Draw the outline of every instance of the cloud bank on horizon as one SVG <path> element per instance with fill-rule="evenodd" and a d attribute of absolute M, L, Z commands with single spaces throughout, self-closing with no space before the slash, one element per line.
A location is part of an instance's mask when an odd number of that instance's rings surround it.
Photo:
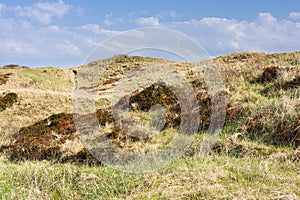
<path fill-rule="evenodd" d="M 122 14 L 106 9 L 98 12 L 94 5 L 89 6 L 85 5 L 76 5 L 75 1 L 68 1 L 59 0 L 57 1 L 47 1 L 29 2 L 27 5 L 23 4 L 4 2 L 0 4 L 0 65 L 15 63 L 20 65 L 37 66 L 54 66 L 67 67 L 80 65 L 89 52 L 104 40 L 126 30 L 130 29 L 148 27 L 158 27 L 176 30 L 189 36 L 201 44 L 211 56 L 217 56 L 234 52 L 248 51 L 265 52 L 276 52 L 295 51 L 300 50 L 300 11 L 294 10 L 286 10 L 286 17 L 275 17 L 276 14 L 265 11 L 255 13 L 256 17 L 252 19 L 240 19 L 241 17 L 233 18 L 226 14 L 222 17 L 218 16 L 197 16 L 196 12 L 191 16 L 186 15 L 189 11 L 170 9 L 163 10 L 152 8 L 132 8 L 130 12 L 124 9 Z"/>

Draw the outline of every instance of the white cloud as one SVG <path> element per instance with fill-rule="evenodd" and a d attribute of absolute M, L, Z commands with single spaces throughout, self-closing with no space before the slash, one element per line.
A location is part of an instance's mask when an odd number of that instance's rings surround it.
<path fill-rule="evenodd" d="M 118 31 L 115 31 L 107 29 L 100 28 L 100 26 L 96 24 L 87 24 L 80 27 L 84 30 L 90 31 L 95 34 L 104 34 L 110 36 L 118 33 Z"/>
<path fill-rule="evenodd" d="M 5 5 L 0 3 L 0 17 L 4 11 L 5 7 Z"/>
<path fill-rule="evenodd" d="M 139 25 L 148 26 L 157 26 L 161 25 L 159 23 L 159 18 L 151 16 L 152 17 L 144 18 L 145 17 L 139 18 L 138 17 L 137 22 Z"/>
<path fill-rule="evenodd" d="M 14 53 L 15 56 L 24 54 L 26 51 L 28 55 L 34 53 L 38 53 L 38 50 L 34 47 L 28 42 L 18 41 L 10 39 L 7 40 L 1 41 L 0 42 L 1 50 L 4 51 L 9 51 L 13 53 Z"/>
<path fill-rule="evenodd" d="M 112 28 L 105 28 L 97 24 L 86 24 L 74 27 L 52 25 L 51 22 L 56 18 L 62 18 L 68 11 L 75 7 L 65 4 L 62 0 L 55 3 L 37 3 L 31 6 L 25 7 L 16 7 L 8 9 L 4 4 L 0 4 L 0 65 L 12 63 L 18 63 L 22 65 L 28 65 L 32 66 L 47 65 L 66 66 L 79 65 L 92 49 L 98 44 L 109 37 L 121 32 Z M 252 51 L 275 52 L 300 50 L 300 42 L 299 38 L 300 32 L 300 13 L 291 12 L 288 19 L 281 20 L 277 19 L 269 13 L 260 13 L 254 21 L 240 21 L 235 19 L 219 18 L 214 17 L 181 21 L 177 18 L 172 18 L 172 12 L 166 12 L 167 14 L 162 17 L 156 16 L 141 18 L 136 17 L 140 14 L 132 14 L 128 20 L 116 18 L 110 12 L 106 17 L 104 23 L 112 27 L 117 23 L 124 24 L 128 27 L 137 28 L 145 26 L 156 26 L 173 29 L 184 33 L 198 41 L 213 56 L 230 53 L 234 51 Z M 4 14 L 13 10 L 17 12 L 17 18 L 4 18 L 2 14 L 4 9 Z M 130 35 L 138 40 L 143 40 L 144 34 L 139 30 L 137 30 Z M 158 35 L 153 35 L 153 42 L 157 41 Z M 162 22 L 160 21 L 171 21 L 172 22 Z M 118 24 L 118 28 L 123 26 Z M 176 13 L 174 10 L 174 17 Z M 37 21 L 40 23 L 33 23 Z"/>
<path fill-rule="evenodd" d="M 272 52 L 295 51 L 300 49 L 300 42 L 299 38 L 300 32 L 300 24 L 286 19 L 284 20 L 278 20 L 269 13 L 260 13 L 256 20 L 248 22 L 249 21 L 239 21 L 234 19 L 218 18 L 204 18 L 198 20 L 194 19 L 186 21 L 173 22 L 168 24 L 164 24 L 164 26 L 183 32 L 195 39 L 203 45 L 211 55 L 218 55 L 230 53 L 234 51 L 255 51 Z"/>
<path fill-rule="evenodd" d="M 76 27 L 63 27 L 55 25 L 42 26 L 21 20 L 5 19 L 0 18 L 0 22 L 1 26 L 0 31 L 0 65 L 12 63 L 16 63 L 21 65 L 36 66 L 50 65 L 53 66 L 59 66 L 63 67 L 68 66 L 80 65 L 83 60 L 94 47 L 108 37 L 114 34 L 118 33 L 118 31 L 103 29 L 98 25 L 94 24 L 90 24 Z"/>
<path fill-rule="evenodd" d="M 259 22 L 265 25 L 271 25 L 276 23 L 277 21 L 278 20 L 269 13 L 260 13 L 258 17 L 258 22 Z"/>
<path fill-rule="evenodd" d="M 290 18 L 294 20 L 300 20 L 300 12 L 291 12 L 289 15 Z"/>
<path fill-rule="evenodd" d="M 61 0 L 57 1 L 59 2 L 53 3 L 45 3 L 41 2 L 34 5 L 36 8 L 46 12 L 50 13 L 60 18 L 62 17 L 69 11 L 70 7 L 70 6 L 66 4 Z"/>
<path fill-rule="evenodd" d="M 36 21 L 42 24 L 47 25 L 51 23 L 53 18 L 54 17 L 61 18 L 70 10 L 71 6 L 65 3 L 61 0 L 58 0 L 60 1 L 54 3 L 46 2 L 41 2 L 37 3 L 32 6 L 24 7 L 18 6 L 17 5 L 16 10 L 19 16 L 27 17 Z"/>
<path fill-rule="evenodd" d="M 82 53 L 79 46 L 77 45 L 73 42 L 69 40 L 65 40 L 61 43 L 56 44 L 57 50 L 59 50 L 59 52 L 63 52 L 66 55 L 77 56 L 81 56 L 82 54 Z"/>

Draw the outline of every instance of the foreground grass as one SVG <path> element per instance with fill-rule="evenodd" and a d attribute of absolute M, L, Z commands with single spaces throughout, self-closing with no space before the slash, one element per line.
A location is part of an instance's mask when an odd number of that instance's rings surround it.
<path fill-rule="evenodd" d="M 48 162 L 27 162 L 20 164 L 5 162 L 0 163 L 0 195 L 1 199 L 149 199 L 243 199 L 300 199 L 300 194 L 299 190 L 300 184 L 300 170 L 299 163 L 292 162 L 288 160 L 269 159 L 258 157 L 251 157 L 237 158 L 225 156 L 209 156 L 205 158 L 200 158 L 195 156 L 180 159 L 171 164 L 169 167 L 158 172 L 146 174 L 130 174 L 123 172 L 117 171 L 111 168 L 102 166 L 94 167 L 70 164 L 55 164 Z"/>

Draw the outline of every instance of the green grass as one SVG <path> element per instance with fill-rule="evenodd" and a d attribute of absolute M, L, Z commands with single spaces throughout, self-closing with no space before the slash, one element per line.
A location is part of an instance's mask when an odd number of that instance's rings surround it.
<path fill-rule="evenodd" d="M 81 165 L 59 164 L 55 164 L 47 162 L 27 162 L 20 164 L 15 164 L 7 162 L 0 163 L 0 195 L 1 199 L 75 199 L 178 199 L 187 199 L 191 198 L 206 199 L 231 199 L 235 198 L 258 199 L 269 199 L 283 197 L 290 199 L 295 199 L 300 197 L 299 187 L 300 185 L 299 165 L 288 160 L 283 161 L 268 159 L 260 157 L 253 157 L 237 158 L 219 155 L 200 158 L 195 156 L 182 158 L 174 162 L 165 169 L 157 172 L 147 174 L 132 174 L 121 172 L 105 166 L 91 167 Z"/>

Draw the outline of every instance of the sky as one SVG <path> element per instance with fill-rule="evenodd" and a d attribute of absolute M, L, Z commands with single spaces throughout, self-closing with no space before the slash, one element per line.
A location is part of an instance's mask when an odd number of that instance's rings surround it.
<path fill-rule="evenodd" d="M 184 34 L 199 43 L 211 57 L 238 52 L 250 51 L 271 53 L 276 52 L 287 52 L 300 50 L 300 0 L 249 0 L 245 1 L 231 0 L 213 0 L 207 1 L 197 0 L 166 0 L 162 1 L 154 0 L 150 1 L 142 0 L 112 0 L 108 1 L 94 0 L 50 0 L 46 1 L 22 0 L 1 0 L 0 5 L 0 66 L 10 64 L 16 64 L 33 67 L 46 66 L 68 67 L 81 65 L 92 50 L 104 41 L 113 38 L 127 30 L 138 29 L 148 27 L 154 27 L 174 30 Z M 166 57 L 164 53 L 155 53 L 156 56 Z M 146 56 L 145 52 L 139 53 Z"/>

